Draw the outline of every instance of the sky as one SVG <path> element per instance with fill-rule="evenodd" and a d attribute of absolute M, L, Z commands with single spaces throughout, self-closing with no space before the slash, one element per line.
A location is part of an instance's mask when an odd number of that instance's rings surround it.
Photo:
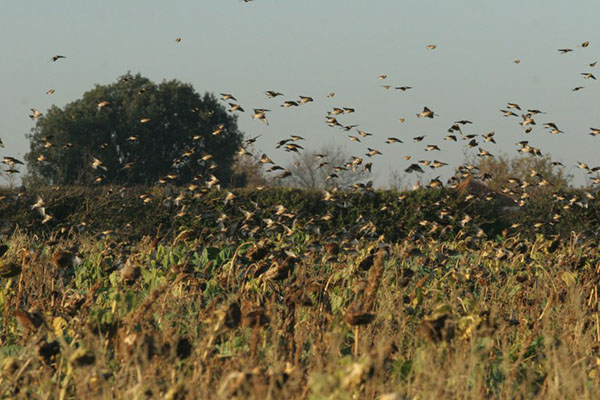
<path fill-rule="evenodd" d="M 464 145 L 442 140 L 454 121 L 464 119 L 474 122 L 462 131 L 479 135 L 495 130 L 497 144 L 480 145 L 493 154 L 517 155 L 516 141 L 525 140 L 564 164 L 579 185 L 585 182 L 586 173 L 576 167 L 577 160 L 596 167 L 600 138 L 589 136 L 591 126 L 600 128 L 600 82 L 583 79 L 582 72 L 600 73 L 600 66 L 587 66 L 600 58 L 600 32 L 597 28 L 600 2 L 588 0 L 573 2 L 552 0 L 502 1 L 460 0 L 447 1 L 261 0 L 184 0 L 169 2 L 156 0 L 52 1 L 6 0 L 0 18 L 0 110 L 0 136 L 5 146 L 0 153 L 23 159 L 30 146 L 25 136 L 35 124 L 28 116 L 32 107 L 43 112 L 53 104 L 61 107 L 77 99 L 96 84 L 110 84 L 127 72 L 140 73 L 156 82 L 173 79 L 191 83 L 198 92 L 232 93 L 247 112 L 238 114 L 240 129 L 249 137 L 262 135 L 256 143 L 257 153 L 266 153 L 279 164 L 290 164 L 291 155 L 275 148 L 275 142 L 292 134 L 307 138 L 301 145 L 309 150 L 333 144 L 343 145 L 349 154 L 363 157 L 369 146 L 384 153 L 371 159 L 376 185 L 385 186 L 391 171 L 401 171 L 414 161 L 438 159 L 451 165 L 428 173 L 424 178 L 448 177 L 465 158 Z M 359 124 L 360 129 L 374 134 L 359 143 L 349 141 L 347 132 L 327 126 L 324 115 L 334 107 L 353 107 L 357 112 L 338 117 L 343 124 Z M 505 118 L 500 112 L 510 102 L 545 111 L 532 133 L 525 135 L 516 118 Z M 312 96 L 314 101 L 297 108 L 280 108 L 282 100 L 297 100 L 299 95 Z M 253 108 L 268 108 L 269 127 L 251 118 Z M 552 120 L 565 133 L 551 136 L 541 125 Z M 426 105 L 438 114 L 434 119 L 415 117 Z M 267 99 L 264 90 L 277 90 L 286 96 Z M 385 138 L 395 136 L 406 143 L 386 145 Z M 427 144 L 438 144 L 442 152 L 424 152 Z M 414 87 L 406 92 L 381 87 L 385 85 Z M 412 136 L 428 135 L 422 143 L 412 143 Z M 57 53 L 68 58 L 54 62 L 48 60 Z M 560 55 L 558 48 L 570 48 L 575 51 Z M 425 48 L 432 43 L 437 46 L 435 50 Z M 589 47 L 577 47 L 589 40 Z M 412 154 L 410 162 L 401 158 Z M 586 87 L 573 93 L 575 86 Z"/>

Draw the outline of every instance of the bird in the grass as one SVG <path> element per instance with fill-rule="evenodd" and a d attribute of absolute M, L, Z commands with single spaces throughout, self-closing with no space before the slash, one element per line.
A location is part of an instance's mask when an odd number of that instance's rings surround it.
<path fill-rule="evenodd" d="M 104 166 L 102 161 L 97 158 L 92 156 L 92 161 L 91 165 L 93 169 L 97 169 L 99 168 L 105 171 L 108 171 L 108 167 Z"/>

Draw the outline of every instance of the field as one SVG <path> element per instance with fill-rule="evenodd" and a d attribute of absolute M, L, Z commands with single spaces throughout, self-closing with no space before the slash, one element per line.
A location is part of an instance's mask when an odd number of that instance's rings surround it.
<path fill-rule="evenodd" d="M 91 193 L 74 189 L 58 195 L 49 190 L 43 196 L 59 222 L 41 224 L 25 198 L 2 203 L 6 235 L 0 263 L 0 398 L 265 399 L 358 399 L 499 398 L 598 398 L 600 394 L 600 332 L 597 285 L 600 274 L 600 255 L 594 229 L 595 202 L 570 208 L 555 202 L 534 205 L 516 215 L 503 215 L 491 201 L 466 202 L 443 190 L 397 193 L 336 194 L 335 202 L 319 193 L 279 190 L 263 192 L 239 191 L 227 199 L 224 192 L 212 192 L 189 203 L 186 215 L 169 216 L 164 192 L 140 199 L 134 192 L 130 199 L 100 188 L 94 195 L 95 209 L 86 201 Z"/>

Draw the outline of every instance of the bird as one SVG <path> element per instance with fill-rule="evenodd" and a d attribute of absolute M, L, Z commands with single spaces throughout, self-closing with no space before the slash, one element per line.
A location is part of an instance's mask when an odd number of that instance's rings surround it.
<path fill-rule="evenodd" d="M 250 144 L 251 144 L 255 143 L 258 138 L 262 136 L 262 134 L 257 136 L 256 136 L 252 138 L 247 139 L 246 138 L 245 143 L 249 145 Z"/>
<path fill-rule="evenodd" d="M 300 100 L 299 103 L 301 104 L 305 104 L 309 102 L 313 102 L 314 99 L 312 97 L 308 96 L 299 96 Z"/>
<path fill-rule="evenodd" d="M 284 101 L 284 103 L 280 106 L 283 107 L 287 108 L 291 107 L 295 107 L 299 106 L 298 102 L 294 101 Z"/>
<path fill-rule="evenodd" d="M 585 73 L 579 73 L 584 76 L 584 79 L 589 79 L 596 80 L 596 78 L 592 73 L 588 72 L 583 72 Z"/>
<path fill-rule="evenodd" d="M 276 91 L 270 90 L 268 90 L 264 93 L 266 94 L 268 98 L 274 98 L 278 96 L 283 96 L 283 93 L 281 93 Z"/>
<path fill-rule="evenodd" d="M 265 113 L 271 111 L 267 109 L 254 109 L 254 113 L 252 116 L 253 119 L 257 119 L 260 120 L 267 125 L 269 125 L 269 123 L 265 115 Z"/>
<path fill-rule="evenodd" d="M 378 150 L 367 147 L 368 151 L 367 156 L 371 157 L 377 155 L 381 155 L 382 153 Z"/>
<path fill-rule="evenodd" d="M 63 59 L 67 57 L 60 55 L 56 55 L 52 57 L 51 57 L 50 61 L 55 62 L 59 60 L 59 59 Z"/>
<path fill-rule="evenodd" d="M 471 139 L 467 145 L 468 149 L 469 148 L 477 147 L 478 146 L 478 142 L 474 139 Z"/>
<path fill-rule="evenodd" d="M 31 206 L 31 210 L 33 210 L 37 208 L 41 208 L 45 206 L 45 202 L 38 194 L 36 202 Z"/>
<path fill-rule="evenodd" d="M 92 163 L 91 165 L 93 169 L 97 169 L 99 168 L 105 171 L 106 171 L 109 169 L 105 166 L 104 166 L 102 161 L 92 156 Z"/>
<path fill-rule="evenodd" d="M 401 86 L 399 87 L 395 87 L 395 89 L 403 91 L 406 91 L 413 88 L 409 86 Z"/>
<path fill-rule="evenodd" d="M 258 162 L 260 163 L 267 164 L 274 164 L 274 163 L 266 154 L 262 154 L 262 155 Z"/>
<path fill-rule="evenodd" d="M 507 110 L 500 110 L 504 115 L 506 117 L 513 116 L 518 117 L 518 114 L 515 113 L 511 111 Z"/>
<path fill-rule="evenodd" d="M 16 167 L 14 166 L 17 165 L 23 165 L 25 164 L 21 161 L 11 156 L 4 156 L 2 163 L 9 165 L 12 168 Z"/>
<path fill-rule="evenodd" d="M 229 100 L 238 101 L 232 94 L 226 93 L 220 93 L 221 99 L 225 101 Z"/>
<path fill-rule="evenodd" d="M 427 45 L 426 48 L 430 50 L 433 50 L 437 48 L 437 45 L 433 44 L 429 45 Z"/>
<path fill-rule="evenodd" d="M 30 111 L 31 109 L 32 114 L 28 116 L 32 119 L 32 120 L 37 119 L 43 116 L 43 115 L 39 110 L 35 108 L 31 108 Z"/>
<path fill-rule="evenodd" d="M 434 118 L 434 112 L 427 107 L 424 107 L 424 108 L 422 112 L 417 114 L 417 117 L 420 118 Z"/>
<path fill-rule="evenodd" d="M 232 112 L 237 111 L 244 112 L 244 110 L 241 105 L 233 103 L 228 103 L 230 107 L 228 111 Z"/>
<path fill-rule="evenodd" d="M 493 157 L 493 155 L 486 150 L 479 148 L 479 152 L 478 155 L 479 157 L 483 157 L 487 156 L 489 157 Z"/>
<path fill-rule="evenodd" d="M 386 139 L 386 143 L 390 144 L 393 143 L 403 143 L 403 141 L 395 137 L 389 137 Z"/>
<path fill-rule="evenodd" d="M 416 172 L 420 173 L 424 173 L 424 170 L 417 164 L 412 164 L 404 170 L 406 171 L 404 172 L 409 173 Z"/>

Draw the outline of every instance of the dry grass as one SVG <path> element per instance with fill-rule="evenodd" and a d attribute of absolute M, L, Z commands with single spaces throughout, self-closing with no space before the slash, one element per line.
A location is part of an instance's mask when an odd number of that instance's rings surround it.
<path fill-rule="evenodd" d="M 291 236 L 237 243 L 203 243 L 201 239 L 162 242 L 148 237 L 136 243 L 122 243 L 112 239 L 78 238 L 77 242 L 43 241 L 17 232 L 9 239 L 9 249 L 2 259 L 22 264 L 22 274 L 1 280 L 0 296 L 0 393 L 3 398 L 74 398 L 259 399 L 304 398 L 314 399 L 391 398 L 598 398 L 599 394 L 600 340 L 597 291 L 600 263 L 597 244 L 572 238 L 553 249 L 550 241 L 509 239 L 503 242 L 482 240 L 443 242 L 415 240 L 386 245 L 379 241 L 334 240 L 339 246 L 322 246 L 322 239 L 297 230 Z M 63 269 L 51 263 L 58 250 L 73 249 L 81 258 Z M 372 318 L 352 319 L 350 313 L 369 314 Z"/>

